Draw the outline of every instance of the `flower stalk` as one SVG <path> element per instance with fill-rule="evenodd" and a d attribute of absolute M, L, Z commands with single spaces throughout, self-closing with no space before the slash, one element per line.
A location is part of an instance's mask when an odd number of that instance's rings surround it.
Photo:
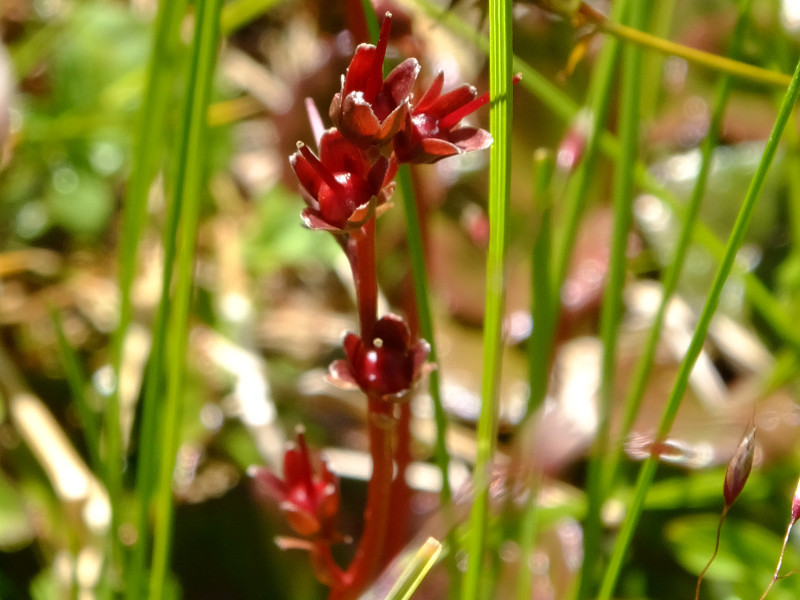
<path fill-rule="evenodd" d="M 695 596 L 695 600 L 699 599 L 701 584 L 706 573 L 718 554 L 722 527 L 727 514 L 744 487 L 751 471 L 755 450 L 755 427 L 751 425 L 739 444 L 727 467 L 723 487 L 723 495 L 725 504 L 721 514 L 716 534 L 715 548 L 710 559 L 698 577 Z"/>
<path fill-rule="evenodd" d="M 658 51 L 668 55 L 678 56 L 690 62 L 702 65 L 720 72 L 763 84 L 785 88 L 790 84 L 791 77 L 787 75 L 700 50 L 676 43 L 621 24 L 611 20 L 597 10 L 582 2 L 577 10 L 577 20 L 587 22 L 597 27 L 599 30 L 643 47 Z"/>
<path fill-rule="evenodd" d="M 301 216 L 306 227 L 333 234 L 349 260 L 356 292 L 359 331 L 346 334 L 343 343 L 344 357 L 331 363 L 328 381 L 342 388 L 358 390 L 365 396 L 372 472 L 367 491 L 363 533 L 351 564 L 344 570 L 334 561 L 330 546 L 347 539 L 335 529 L 339 502 L 338 482 L 322 460 L 317 467 L 301 433 L 295 448 L 287 449 L 283 480 L 261 467 L 253 470 L 255 478 L 281 509 L 298 538 L 280 538 L 280 547 L 308 550 L 317 579 L 330 587 L 330 599 L 343 600 L 355 599 L 406 542 L 410 493 L 404 474 L 412 459 L 410 433 L 411 408 L 408 400 L 418 380 L 434 367 L 427 362 L 431 346 L 419 336 L 416 315 L 410 315 L 413 329 L 404 317 L 394 314 L 379 315 L 375 245 L 376 219 L 389 209 L 399 165 L 433 163 L 450 156 L 487 148 L 493 140 L 484 129 L 461 125 L 461 120 L 488 102 L 488 95 L 479 96 L 474 87 L 464 84 L 445 92 L 442 72 L 414 104 L 412 90 L 421 67 L 415 58 L 406 58 L 384 78 L 383 65 L 389 41 L 392 14 L 386 13 L 376 45 L 360 43 L 327 112 L 335 127 L 326 130 L 313 101 L 305 101 L 318 152 L 299 142 L 290 160 L 306 205 Z"/>
<path fill-rule="evenodd" d="M 794 525 L 800 517 L 800 481 L 798 481 L 791 507 L 790 519 L 785 533 L 781 549 L 774 573 L 770 582 L 760 598 L 760 600 L 764 600 L 776 582 L 781 578 L 780 573 L 789 538 Z"/>

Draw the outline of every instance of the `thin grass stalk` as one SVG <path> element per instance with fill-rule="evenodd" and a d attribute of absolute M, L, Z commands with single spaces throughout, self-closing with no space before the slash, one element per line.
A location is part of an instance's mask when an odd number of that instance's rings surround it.
<path fill-rule="evenodd" d="M 619 120 L 621 151 L 616 164 L 613 191 L 613 208 L 614 220 L 610 250 L 608 274 L 600 316 L 600 333 L 603 349 L 601 364 L 601 378 L 598 399 L 598 427 L 589 462 L 587 489 L 587 513 L 584 525 L 586 546 L 597 548 L 602 535 L 601 510 L 607 491 L 603 485 L 603 464 L 609 445 L 611 415 L 614 397 L 618 330 L 623 311 L 623 292 L 625 285 L 628 239 L 632 221 L 632 204 L 634 192 L 634 167 L 637 161 L 643 57 L 640 48 L 629 46 L 624 49 Z M 643 28 L 648 15 L 643 2 L 634 2 L 629 9 L 629 21 L 632 27 Z M 592 552 L 598 560 L 588 558 L 589 568 L 582 571 L 582 575 L 591 579 L 581 582 L 581 590 L 587 591 L 593 587 L 592 566 L 596 567 L 600 561 L 596 552 Z"/>
<path fill-rule="evenodd" d="M 608 19 L 584 3 L 580 7 L 580 14 L 604 31 L 638 46 L 667 54 L 681 57 L 690 62 L 704 66 L 719 72 L 726 73 L 758 83 L 785 88 L 789 83 L 790 79 L 787 75 L 738 61 L 672 42 L 621 24 L 612 19 Z"/>
<path fill-rule="evenodd" d="M 371 0 L 361 0 L 362 5 L 370 40 L 372 44 L 377 44 L 378 42 L 380 31 L 380 27 L 379 20 Z M 384 72 L 385 70 L 385 64 L 384 66 Z"/>
<path fill-rule="evenodd" d="M 649 25 L 646 29 L 655 36 L 666 39 L 672 30 L 673 18 L 676 6 L 676 0 L 662 0 L 653 4 L 651 14 L 648 20 Z M 661 99 L 661 77 L 648 77 L 643 81 L 641 111 L 643 121 L 649 121 L 655 118 L 657 109 Z M 666 57 L 662 54 L 656 53 L 648 53 L 644 58 L 643 72 L 648 73 L 662 73 Z"/>
<path fill-rule="evenodd" d="M 519 525 L 519 570 L 516 587 L 516 600 L 530 600 L 532 596 L 532 580 L 533 574 L 530 564 L 530 558 L 534 550 L 538 521 L 538 510 L 539 494 L 541 487 L 541 476 L 534 473 L 529 491 L 529 501 Z"/>
<path fill-rule="evenodd" d="M 599 154 L 601 134 L 604 130 L 613 90 L 613 79 L 619 59 L 620 45 L 616 39 L 610 37 L 606 42 L 596 64 L 588 93 L 589 103 L 589 114 L 592 120 L 592 130 L 582 159 L 568 189 L 568 194 L 564 201 L 565 209 L 561 234 L 556 244 L 555 256 L 557 261 L 553 271 L 554 278 L 552 284 L 554 297 L 560 298 L 560 290 L 566 278 L 577 233 L 588 199 Z M 614 3 L 612 10 L 612 18 L 623 19 L 630 4 L 629 0 L 622 0 Z M 577 105 L 572 120 L 578 111 Z"/>
<path fill-rule="evenodd" d="M 528 90 L 564 121 L 568 121 L 576 114 L 578 109 L 576 103 L 544 76 L 517 57 L 512 55 L 512 71 L 521 73 L 522 77 L 520 84 Z M 490 38 L 480 32 L 480 28 L 467 22 L 457 15 L 455 11 L 443 9 L 430 0 L 406 0 L 411 2 L 425 14 L 433 19 L 437 24 L 447 28 L 459 37 L 470 42 L 483 53 L 488 56 L 490 49 Z"/>
<path fill-rule="evenodd" d="M 782 340 L 793 347 L 795 353 L 800 353 L 800 330 L 797 329 L 795 320 L 777 300 L 762 282 L 752 273 L 734 263 L 734 273 L 744 281 L 746 297 L 763 319 Z M 637 182 L 644 190 L 664 201 L 682 222 L 686 219 L 686 206 L 672 193 L 666 190 L 660 182 L 640 163 L 636 169 Z M 699 220 L 695 224 L 692 240 L 706 249 L 717 262 L 721 262 L 725 252 L 725 246 L 706 224 Z M 608 151 L 612 153 L 616 152 L 616 139 L 604 136 Z"/>
<path fill-rule="evenodd" d="M 534 155 L 533 184 L 536 221 L 533 227 L 534 235 L 531 262 L 531 313 L 533 325 L 527 347 L 529 396 L 526 411 L 527 416 L 532 415 L 542 404 L 546 396 L 552 355 L 552 342 L 558 315 L 558 297 L 552 293 L 551 286 L 552 226 L 552 200 L 550 186 L 555 165 L 553 154 L 545 149 L 539 149 Z"/>
<path fill-rule="evenodd" d="M 800 62 L 798 62 L 789 87 L 786 93 L 757 170 L 752 180 L 732 230 L 724 255 L 697 323 L 696 329 L 681 365 L 654 439 L 661 440 L 669 433 L 687 386 L 690 373 L 697 358 L 702 349 L 711 320 L 716 310 L 723 287 L 731 272 L 769 168 L 776 152 L 785 126 L 800 94 Z M 605 573 L 598 600 L 608 600 L 613 592 L 632 536 L 641 514 L 642 507 L 658 465 L 657 457 L 651 456 L 643 463 L 636 485 L 634 497 L 616 541 L 609 566 Z"/>
<path fill-rule="evenodd" d="M 623 416 L 618 440 L 604 461 L 603 471 L 605 480 L 604 489 L 609 490 L 613 484 L 623 452 L 623 444 L 635 421 L 653 365 L 668 305 L 677 287 L 690 244 L 704 194 L 714 151 L 717 144 L 727 103 L 732 88 L 733 78 L 725 73 L 717 84 L 716 97 L 707 135 L 701 146 L 701 162 L 696 181 L 687 205 L 672 260 L 668 266 L 664 275 L 662 296 L 644 347 L 636 366 L 623 406 Z M 735 58 L 740 56 L 752 0 L 740 0 L 738 18 L 732 34 L 729 55 Z"/>
<path fill-rule="evenodd" d="M 159 449 L 163 457 L 157 474 L 153 560 L 148 597 L 152 600 L 161 600 L 164 596 L 167 579 L 172 530 L 172 477 L 179 440 L 189 316 L 194 276 L 194 255 L 200 203 L 204 195 L 207 120 L 206 116 L 213 83 L 219 34 L 219 22 L 222 0 L 203 0 L 196 5 L 195 31 L 192 45 L 189 74 L 183 108 L 183 120 L 180 131 L 173 204 L 179 207 L 180 214 L 173 297 L 167 325 L 166 372 L 168 377 L 163 412 L 163 442 Z M 170 295 L 169 279 L 165 277 L 165 286 L 162 290 L 162 297 Z M 170 272 L 171 263 L 165 263 L 165 271 Z"/>
<path fill-rule="evenodd" d="M 773 331 L 800 353 L 800 331 L 795 326 L 794 320 L 778 302 L 761 281 L 751 273 L 735 266 L 736 273 L 744 279 L 746 297 Z M 516 56 L 513 60 L 514 71 L 522 74 L 521 85 L 535 96 L 556 116 L 567 122 L 575 118 L 581 108 L 574 100 L 521 59 Z M 488 53 L 488 39 L 451 11 L 444 11 L 426 0 L 412 0 L 422 11 L 458 35 L 474 43 L 478 49 Z M 641 162 L 636 165 L 635 182 L 643 190 L 666 202 L 680 220 L 685 220 L 686 206 L 647 170 L 646 166 Z M 719 239 L 702 221 L 697 221 L 692 239 L 709 252 L 716 261 L 720 261 L 724 253 L 724 245 Z M 600 150 L 614 160 L 619 155 L 620 147 L 617 138 L 606 130 L 600 136 Z"/>
<path fill-rule="evenodd" d="M 92 469 L 96 474 L 97 472 L 103 482 L 106 478 L 105 467 L 100 454 L 100 424 L 99 419 L 90 405 L 86 393 L 88 380 L 81 366 L 75 350 L 67 339 L 60 314 L 55 310 L 51 310 L 51 317 L 56 334 L 56 338 L 62 365 L 64 370 L 71 397 L 76 404 L 81 427 L 86 443 Z"/>
<path fill-rule="evenodd" d="M 132 169 L 126 201 L 123 209 L 119 275 L 120 305 L 119 320 L 112 344 L 112 368 L 115 375 L 120 372 L 124 342 L 132 316 L 132 288 L 136 270 L 138 250 L 146 216 L 149 188 L 164 158 L 163 147 L 168 109 L 172 102 L 172 94 L 180 49 L 180 29 L 186 6 L 186 0 L 176 0 L 172 2 L 160 2 L 154 26 L 153 45 L 148 66 L 143 103 L 138 122 L 132 162 Z M 160 355 L 163 344 L 163 326 L 156 323 L 150 372 L 146 381 L 143 399 L 139 462 L 136 477 L 136 520 L 138 539 L 126 569 L 126 598 L 140 598 L 150 539 L 150 533 L 148 524 L 154 463 L 160 458 L 156 432 L 158 403 L 158 390 L 163 379 L 159 374 L 162 363 Z M 115 384 L 110 403 L 118 415 L 113 419 L 118 423 L 119 388 Z"/>
<path fill-rule="evenodd" d="M 410 172 L 408 165 L 401 165 L 398 171 L 397 180 L 402 197 L 407 227 L 407 240 L 417 305 L 420 334 L 429 344 L 431 349 L 427 359 L 438 366 L 438 357 L 430 301 L 425 261 L 425 254 L 418 213 Z M 442 399 L 439 368 L 429 374 L 429 392 L 432 399 L 436 429 L 436 437 L 434 445 L 434 457 L 442 475 L 442 487 L 440 495 L 443 508 L 449 506 L 452 500 L 452 492 L 449 479 L 449 467 L 450 461 L 446 443 L 447 427 L 447 417 L 443 406 Z"/>
<path fill-rule="evenodd" d="M 569 188 L 565 204 L 566 208 L 561 237 L 555 251 L 556 260 L 551 285 L 551 296 L 558 301 L 563 284 L 566 279 L 572 252 L 580 224 L 589 196 L 600 151 L 601 134 L 604 130 L 612 96 L 614 75 L 619 61 L 620 45 L 616 39 L 608 38 L 597 63 L 591 83 L 589 94 L 591 104 L 589 110 L 593 120 L 592 129 L 584 155 Z M 596 557 L 599 551 L 599 518 L 593 518 L 591 510 L 587 514 L 588 519 L 585 529 L 585 556 L 581 569 L 578 598 L 588 597 L 591 584 L 595 576 Z M 624 19 L 631 5 L 627 0 L 621 0 L 612 7 L 612 18 Z M 552 344 L 555 329 L 548 343 Z"/>
<path fill-rule="evenodd" d="M 512 8 L 510 0 L 489 0 L 488 14 L 491 45 L 489 52 L 490 98 L 490 130 L 494 138 L 490 158 L 488 209 L 490 222 L 490 236 L 487 260 L 483 368 L 481 391 L 482 401 L 477 434 L 477 455 L 473 478 L 474 502 L 469 521 L 469 559 L 462 589 L 462 599 L 475 600 L 478 594 L 486 542 L 489 506 L 489 484 L 496 442 L 498 398 L 503 350 L 503 323 L 506 287 L 505 274 L 505 255 L 507 220 L 510 192 L 511 121 L 512 109 Z"/>

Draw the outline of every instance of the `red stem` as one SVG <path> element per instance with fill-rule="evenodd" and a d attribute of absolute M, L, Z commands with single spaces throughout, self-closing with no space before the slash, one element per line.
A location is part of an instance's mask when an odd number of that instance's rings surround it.
<path fill-rule="evenodd" d="M 348 241 L 348 256 L 350 260 L 356 291 L 360 325 L 360 336 L 367 342 L 371 341 L 373 329 L 377 319 L 377 300 L 378 296 L 374 247 L 375 219 L 369 219 L 360 230 L 353 232 Z"/>
<path fill-rule="evenodd" d="M 364 531 L 354 558 L 341 580 L 341 585 L 332 588 L 329 596 L 330 600 L 348 600 L 357 598 L 367 584 L 372 581 L 382 563 L 382 553 L 388 528 L 393 474 L 392 445 L 392 435 L 395 423 L 392 416 L 392 405 L 378 398 L 368 398 L 368 424 L 370 453 L 373 461 L 373 470 L 367 493 L 367 504 L 364 514 Z"/>
<path fill-rule="evenodd" d="M 397 474 L 392 484 L 390 512 L 392 516 L 387 534 L 387 541 L 384 554 L 384 564 L 388 564 L 399 552 L 408 540 L 410 508 L 412 493 L 406 479 L 406 472 L 412 461 L 410 427 L 411 409 L 409 401 L 399 405 L 400 414 L 397 424 L 395 458 L 397 469 Z"/>

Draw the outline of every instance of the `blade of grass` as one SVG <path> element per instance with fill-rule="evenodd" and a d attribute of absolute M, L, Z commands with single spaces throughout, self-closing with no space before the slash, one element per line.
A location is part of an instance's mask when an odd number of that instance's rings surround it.
<path fill-rule="evenodd" d="M 581 15 L 604 31 L 641 47 L 658 51 L 668 55 L 678 56 L 690 62 L 702 65 L 717 71 L 759 83 L 781 87 L 786 87 L 791 79 L 787 75 L 700 50 L 666 40 L 616 22 L 612 19 L 605 18 L 602 14 L 583 3 L 580 9 Z"/>
<path fill-rule="evenodd" d="M 420 334 L 431 345 L 428 360 L 437 367 L 428 376 L 428 389 L 433 406 L 436 431 L 434 446 L 434 459 L 442 474 L 442 487 L 440 493 L 440 500 L 444 517 L 448 522 L 453 523 L 452 491 L 449 474 L 450 458 L 447 446 L 447 417 L 442 400 L 442 392 L 436 340 L 430 303 L 425 262 L 425 253 L 409 165 L 402 165 L 398 171 L 397 180 L 402 197 L 407 227 L 407 240 L 415 292 Z M 450 549 L 447 555 L 447 565 L 451 576 L 450 597 L 457 597 L 460 576 L 455 558 L 456 539 L 453 528 L 448 528 L 447 543 Z"/>
<path fill-rule="evenodd" d="M 613 192 L 613 206 L 614 220 L 609 259 L 609 268 L 600 317 L 600 333 L 603 349 L 601 364 L 601 378 L 598 399 L 598 422 L 597 433 L 589 460 L 587 488 L 587 515 L 584 523 L 585 557 L 581 583 L 582 597 L 589 597 L 589 590 L 594 587 L 594 575 L 601 561 L 597 551 L 602 534 L 601 511 L 606 491 L 603 485 L 603 459 L 609 447 L 610 421 L 614 397 L 618 329 L 623 312 L 623 292 L 625 285 L 628 239 L 632 221 L 632 203 L 634 191 L 634 167 L 637 163 L 643 57 L 640 49 L 628 45 L 624 50 L 619 119 L 621 150 L 616 162 Z M 631 27 L 643 28 L 648 15 L 643 2 L 633 2 L 628 16 Z"/>
<path fill-rule="evenodd" d="M 572 179 L 565 202 L 565 214 L 559 238 L 556 243 L 556 265 L 553 272 L 553 296 L 560 299 L 560 292 L 567 275 L 573 248 L 581 220 L 589 195 L 599 154 L 601 134 L 604 130 L 613 90 L 613 79 L 619 59 L 620 45 L 616 39 L 608 39 L 597 62 L 591 82 L 588 96 L 590 104 L 588 111 L 592 119 L 592 131 L 586 143 L 586 150 L 576 173 Z M 623 19 L 630 3 L 626 0 L 614 3 L 612 18 Z M 578 107 L 573 115 L 574 120 Z"/>
<path fill-rule="evenodd" d="M 604 461 L 603 471 L 605 479 L 604 487 L 608 491 L 613 484 L 622 455 L 624 442 L 633 425 L 644 395 L 645 387 L 651 372 L 669 301 L 677 287 L 705 190 L 714 149 L 717 144 L 725 109 L 732 87 L 733 81 L 731 75 L 723 75 L 717 87 L 716 96 L 708 133 L 701 146 L 701 162 L 696 181 L 688 202 L 673 256 L 663 278 L 663 292 L 646 343 L 635 368 L 634 375 L 624 402 L 623 415 L 618 441 Z M 729 56 L 738 57 L 741 52 L 752 0 L 740 0 L 738 18 L 731 38 Z"/>
<path fill-rule="evenodd" d="M 172 91 L 180 56 L 180 29 L 186 6 L 185 0 L 160 3 L 154 25 L 154 33 L 142 106 L 138 119 L 128 191 L 123 209 L 121 238 L 119 279 L 120 299 L 119 320 L 112 344 L 111 366 L 115 375 L 120 372 L 124 342 L 132 317 L 132 288 L 136 270 L 138 250 L 146 217 L 149 189 L 164 159 L 164 143 L 168 108 L 172 102 Z M 151 373 L 146 382 L 142 411 L 142 423 L 139 444 L 139 463 L 136 476 L 136 522 L 138 537 L 126 569 L 126 595 L 130 600 L 142 597 L 143 576 L 150 537 L 148 523 L 154 465 L 160 454 L 156 441 L 158 389 L 163 378 L 157 374 L 162 363 L 160 356 L 163 340 L 157 339 L 164 326 L 154 328 L 154 338 Z M 111 409 L 106 423 L 117 431 L 119 427 L 119 390 L 116 384 L 109 402 Z"/>
<path fill-rule="evenodd" d="M 172 529 L 172 478 L 180 436 L 180 422 L 185 374 L 185 363 L 188 334 L 188 324 L 194 277 L 194 256 L 200 204 L 204 196 L 207 114 L 218 50 L 219 22 L 222 0 L 201 0 L 196 6 L 195 28 L 178 147 L 176 175 L 172 204 L 178 215 L 177 259 L 175 264 L 174 282 L 170 276 L 172 262 L 165 262 L 165 274 L 162 291 L 162 300 L 170 295 L 171 283 L 175 285 L 166 326 L 167 333 L 165 355 L 166 392 L 161 415 L 163 422 L 160 450 L 162 456 L 157 473 L 154 519 L 154 544 L 149 596 L 150 600 L 162 600 L 166 588 Z"/>
<path fill-rule="evenodd" d="M 224 35 L 234 32 L 267 12 L 273 7 L 286 0 L 231 0 L 224 5 L 221 16 L 221 30 Z"/>
<path fill-rule="evenodd" d="M 462 599 L 469 600 L 477 598 L 483 565 L 489 505 L 489 481 L 496 441 L 498 397 L 503 349 L 503 321 L 505 305 L 505 256 L 507 217 L 510 192 L 512 45 L 511 1 L 506 0 L 489 0 L 489 26 L 491 43 L 489 53 L 490 95 L 490 130 L 494 138 L 490 156 L 489 191 L 488 205 L 490 224 L 490 236 L 487 261 L 484 331 L 483 375 L 481 389 L 482 400 L 477 435 L 477 455 L 473 478 L 474 502 L 469 521 L 469 559 L 462 589 Z"/>
<path fill-rule="evenodd" d="M 398 171 L 397 179 L 402 196 L 407 226 L 407 240 L 411 263 L 421 336 L 429 343 L 431 348 L 428 359 L 434 364 L 438 364 L 437 348 L 430 305 L 425 260 L 425 253 L 411 176 L 408 165 L 402 165 Z M 433 404 L 436 429 L 436 438 L 434 446 L 434 454 L 436 462 L 442 473 L 441 501 L 444 508 L 451 504 L 452 494 L 449 477 L 449 454 L 446 443 L 447 418 L 442 402 L 439 368 L 429 374 L 429 391 Z"/>
<path fill-rule="evenodd" d="M 753 274 L 735 266 L 735 273 L 743 278 L 747 298 L 765 321 L 781 339 L 791 344 L 796 352 L 800 352 L 800 331 L 795 326 L 795 321 L 776 300 L 762 282 Z M 522 74 L 521 85 L 541 101 L 556 116 L 567 122 L 575 118 L 581 108 L 574 100 L 521 59 L 514 57 L 513 70 Z M 483 52 L 488 52 L 488 39 L 463 20 L 454 12 L 448 12 L 438 8 L 427 0 L 413 0 L 414 4 L 423 12 L 458 35 L 475 44 Z M 635 180 L 642 190 L 655 196 L 664 201 L 682 222 L 685 218 L 687 208 L 675 195 L 664 187 L 642 162 L 636 165 Z M 698 221 L 693 232 L 693 239 L 710 253 L 716 261 L 720 261 L 724 253 L 724 245 L 712 231 L 702 221 Z M 599 137 L 601 151 L 613 159 L 619 155 L 620 147 L 617 138 L 605 130 Z"/>
<path fill-rule="evenodd" d="M 410 559 L 395 584 L 384 597 L 388 600 L 409 600 L 442 552 L 442 544 L 433 537 L 429 537 Z"/>
<path fill-rule="evenodd" d="M 543 402 L 546 395 L 552 355 L 552 343 L 558 312 L 558 297 L 553 295 L 551 288 L 551 278 L 550 259 L 552 255 L 552 200 L 550 186 L 554 169 L 554 159 L 552 153 L 544 149 L 538 149 L 534 155 L 533 185 L 536 222 L 533 227 L 534 235 L 531 264 L 531 312 L 533 325 L 527 348 L 528 356 L 528 373 L 529 395 L 526 413 L 529 416 L 535 412 Z"/>
<path fill-rule="evenodd" d="M 783 131 L 800 94 L 800 62 L 798 62 L 757 170 L 752 180 L 732 230 L 724 255 L 697 323 L 695 332 L 680 368 L 657 430 L 655 440 L 661 440 L 668 434 L 676 415 L 687 386 L 691 370 L 703 346 L 710 322 L 717 307 L 723 287 L 732 271 L 737 252 L 740 248 L 768 170 L 776 152 Z M 608 600 L 613 592 L 634 530 L 641 514 L 644 501 L 657 469 L 658 459 L 651 455 L 641 467 L 637 481 L 635 495 L 619 533 L 608 568 L 605 573 L 598 600 Z"/>
<path fill-rule="evenodd" d="M 86 395 L 87 379 L 82 369 L 76 352 L 67 339 L 60 314 L 52 308 L 50 314 L 56 334 L 58 348 L 71 396 L 77 407 L 81 425 L 81 429 L 84 435 L 91 463 L 92 470 L 100 475 L 102 481 L 106 483 L 105 467 L 100 454 L 100 420 L 91 407 Z"/>

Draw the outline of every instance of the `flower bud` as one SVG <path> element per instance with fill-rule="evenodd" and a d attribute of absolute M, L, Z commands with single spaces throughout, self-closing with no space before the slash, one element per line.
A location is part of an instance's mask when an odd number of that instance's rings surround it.
<path fill-rule="evenodd" d="M 800 517 L 800 482 L 799 480 L 796 488 L 792 502 L 791 509 L 791 523 L 794 524 Z"/>
<path fill-rule="evenodd" d="M 330 538 L 335 535 L 335 523 L 340 501 L 338 479 L 328 468 L 324 460 L 320 460 L 318 473 L 314 472 L 310 453 L 306 444 L 303 429 L 299 428 L 297 432 L 297 446 L 288 448 L 285 454 L 283 480 L 264 467 L 251 467 L 249 473 L 254 478 L 257 490 L 277 503 L 291 528 L 300 536 Z"/>
<path fill-rule="evenodd" d="M 754 439 L 755 431 L 755 427 L 751 426 L 747 433 L 741 441 L 729 463 L 726 471 L 724 483 L 724 497 L 726 506 L 730 506 L 740 494 L 749 476 L 752 466 L 755 448 Z"/>

